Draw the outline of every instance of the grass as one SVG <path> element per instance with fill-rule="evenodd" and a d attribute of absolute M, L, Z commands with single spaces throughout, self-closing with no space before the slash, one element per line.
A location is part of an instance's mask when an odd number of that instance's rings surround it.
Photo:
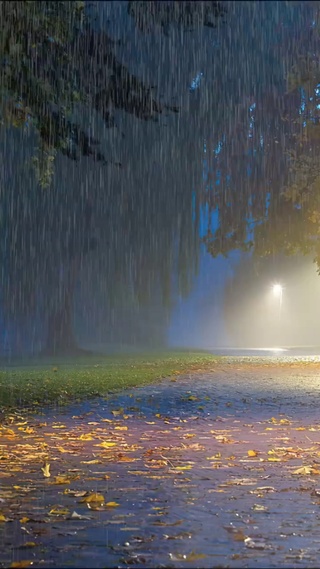
<path fill-rule="evenodd" d="M 213 368 L 219 358 L 203 351 L 178 350 L 143 354 L 109 356 L 95 355 L 81 356 L 75 359 L 59 358 L 37 360 L 31 359 L 0 367 L 0 407 L 31 407 L 52 404 L 64 404 L 70 401 L 86 399 L 131 387 L 147 385 L 162 378 L 191 372 L 209 370 Z"/>

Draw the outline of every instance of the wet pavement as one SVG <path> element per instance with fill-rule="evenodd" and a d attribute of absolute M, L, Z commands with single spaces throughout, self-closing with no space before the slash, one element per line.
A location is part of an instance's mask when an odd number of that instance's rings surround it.
<path fill-rule="evenodd" d="M 0 562 L 5 568 L 20 561 L 41 567 L 205 567 L 315 567 L 319 566 L 320 530 L 320 365 L 316 359 L 225 358 L 217 367 L 216 372 L 187 376 L 62 409 L 52 409 L 36 417 L 11 417 L 1 430 L 0 461 L 0 514 L 7 520 L 0 524 Z M 43 475 L 50 462 L 50 476 Z"/>

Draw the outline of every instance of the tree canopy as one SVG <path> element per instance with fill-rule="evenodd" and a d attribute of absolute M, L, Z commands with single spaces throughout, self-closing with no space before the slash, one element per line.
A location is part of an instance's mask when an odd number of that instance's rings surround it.
<path fill-rule="evenodd" d="M 2 26 L 1 114 L 3 123 L 0 144 L 7 164 L 1 174 L 1 302 L 7 323 L 23 322 L 34 328 L 40 325 L 43 337 L 52 313 L 55 318 L 78 298 L 94 293 L 100 302 L 95 311 L 106 315 L 115 308 L 117 298 L 131 298 L 132 305 L 147 304 L 157 295 L 168 311 L 176 289 L 187 292 L 196 269 L 198 256 L 196 206 L 193 199 L 195 172 L 201 172 L 201 156 L 191 172 L 183 172 L 182 161 L 185 151 L 182 120 L 165 124 L 166 115 L 177 115 L 178 107 L 169 90 L 161 97 L 160 88 L 155 89 L 144 69 L 144 61 L 135 62 L 138 48 L 125 55 L 126 42 L 142 40 L 147 31 L 140 32 L 134 3 L 124 7 L 127 15 L 120 40 L 116 36 L 124 21 L 120 17 L 110 31 L 103 20 L 103 11 L 109 9 L 108 2 L 92 6 L 77 2 L 2 2 L 0 6 Z M 177 10 L 169 11 L 159 33 L 166 35 L 171 28 L 182 30 L 210 26 L 225 13 L 218 2 L 208 3 L 203 15 L 197 2 L 185 2 Z M 138 12 L 163 23 L 162 7 L 154 16 L 152 3 L 142 3 Z M 178 185 L 172 175 L 178 167 L 181 174 Z M 114 158 L 118 147 L 123 159 Z M 154 127 L 154 121 L 159 121 L 158 135 Z M 34 174 L 28 166 L 31 160 L 34 167 Z"/>
<path fill-rule="evenodd" d="M 219 221 L 209 225 L 204 240 L 208 249 L 213 255 L 226 254 L 237 248 L 246 251 L 253 251 L 258 255 L 267 255 L 276 253 L 295 254 L 312 254 L 319 263 L 319 186 L 318 154 L 319 150 L 319 72 L 318 59 L 320 45 L 318 3 L 306 3 L 302 8 L 300 24 L 288 26 L 288 32 L 277 47 L 282 63 L 282 82 L 276 82 L 258 96 L 251 98 L 231 138 L 228 134 L 221 140 L 218 153 L 214 148 L 213 158 L 208 158 L 210 176 L 208 180 L 211 185 L 204 197 L 204 203 L 208 204 L 211 214 Z"/>

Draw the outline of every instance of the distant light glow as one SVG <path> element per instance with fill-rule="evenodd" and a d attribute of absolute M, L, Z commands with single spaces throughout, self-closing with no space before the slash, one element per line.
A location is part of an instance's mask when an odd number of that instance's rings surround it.
<path fill-rule="evenodd" d="M 273 291 L 274 295 L 278 297 L 282 295 L 283 289 L 282 285 L 278 283 L 273 285 Z"/>

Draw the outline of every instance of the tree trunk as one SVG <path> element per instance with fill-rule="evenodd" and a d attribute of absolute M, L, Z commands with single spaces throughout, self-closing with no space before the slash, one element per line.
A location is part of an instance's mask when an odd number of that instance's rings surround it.
<path fill-rule="evenodd" d="M 92 203 L 88 197 L 82 214 L 83 218 L 81 232 L 81 239 L 77 247 L 72 240 L 69 244 L 69 261 L 67 266 L 58 287 L 58 301 L 53 303 L 48 320 L 48 329 L 46 341 L 43 351 L 43 355 L 70 355 L 89 354 L 89 351 L 79 348 L 76 341 L 73 326 L 74 304 L 74 298 L 77 280 L 79 275 L 81 265 L 81 261 L 86 254 L 95 249 L 96 245 L 96 239 L 90 236 L 92 229 Z"/>
<path fill-rule="evenodd" d="M 60 302 L 53 307 L 49 313 L 47 337 L 42 354 L 47 356 L 58 355 L 76 355 L 84 351 L 79 348 L 76 341 L 73 326 L 74 304 L 74 296 L 76 283 L 80 267 L 79 259 L 72 259 L 63 287 L 62 295 L 60 293 Z"/>
<path fill-rule="evenodd" d="M 43 351 L 45 355 L 54 355 L 72 353 L 77 349 L 73 328 L 73 296 L 70 291 L 66 291 L 64 300 L 63 301 L 61 307 L 52 310 L 48 319 L 48 329 L 45 347 Z"/>

